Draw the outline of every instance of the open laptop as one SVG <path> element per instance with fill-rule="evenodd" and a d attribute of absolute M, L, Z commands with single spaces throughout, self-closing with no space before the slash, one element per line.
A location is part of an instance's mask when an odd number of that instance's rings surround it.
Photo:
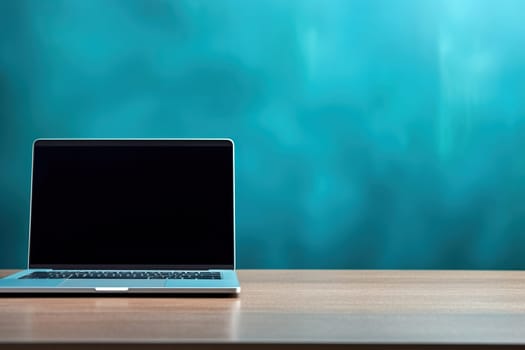
<path fill-rule="evenodd" d="M 225 139 L 39 139 L 33 143 L 33 154 L 28 269 L 0 280 L 0 292 L 7 293 L 217 293 L 238 294 L 241 289 L 235 271 L 234 150 L 233 140 Z"/>

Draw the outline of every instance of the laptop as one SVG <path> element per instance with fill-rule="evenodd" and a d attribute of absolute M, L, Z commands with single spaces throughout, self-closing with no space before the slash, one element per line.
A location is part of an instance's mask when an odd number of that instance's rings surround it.
<path fill-rule="evenodd" d="M 191 293 L 238 294 L 241 288 L 235 271 L 234 145 L 231 139 L 37 139 L 33 145 L 33 153 L 28 268 L 0 280 L 0 293 Z"/>

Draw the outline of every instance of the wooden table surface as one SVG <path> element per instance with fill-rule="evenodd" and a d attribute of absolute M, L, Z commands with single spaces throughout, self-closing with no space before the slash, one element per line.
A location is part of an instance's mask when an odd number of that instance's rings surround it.
<path fill-rule="evenodd" d="M 16 344 L 22 347 L 37 345 L 56 349 L 59 344 L 81 348 L 103 344 L 118 347 L 140 346 L 179 347 L 206 348 L 213 345 L 224 348 L 233 346 L 260 348 L 270 345 L 293 348 L 310 344 L 345 344 L 351 346 L 369 348 L 382 348 L 390 346 L 399 348 L 448 346 L 457 347 L 483 344 L 497 348 L 509 345 L 525 346 L 525 272 L 513 271 L 443 271 L 351 270 L 239 270 L 242 291 L 239 298 L 155 297 L 0 297 L 0 347 Z M 0 271 L 4 275 L 9 271 Z"/>

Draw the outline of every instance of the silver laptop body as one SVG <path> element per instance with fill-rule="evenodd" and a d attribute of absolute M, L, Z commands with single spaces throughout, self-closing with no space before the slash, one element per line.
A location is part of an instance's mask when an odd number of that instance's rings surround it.
<path fill-rule="evenodd" d="M 231 139 L 38 139 L 33 144 L 28 265 L 27 269 L 0 279 L 0 293 L 161 293 L 238 294 L 241 288 L 235 271 L 235 202 L 234 145 Z"/>

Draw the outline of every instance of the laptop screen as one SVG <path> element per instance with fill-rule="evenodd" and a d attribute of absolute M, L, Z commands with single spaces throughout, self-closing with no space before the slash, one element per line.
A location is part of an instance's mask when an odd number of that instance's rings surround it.
<path fill-rule="evenodd" d="M 29 264 L 31 268 L 106 268 L 211 269 L 234 268 L 234 199 L 233 146 L 230 140 L 37 140 L 34 145 L 32 186 Z"/>

